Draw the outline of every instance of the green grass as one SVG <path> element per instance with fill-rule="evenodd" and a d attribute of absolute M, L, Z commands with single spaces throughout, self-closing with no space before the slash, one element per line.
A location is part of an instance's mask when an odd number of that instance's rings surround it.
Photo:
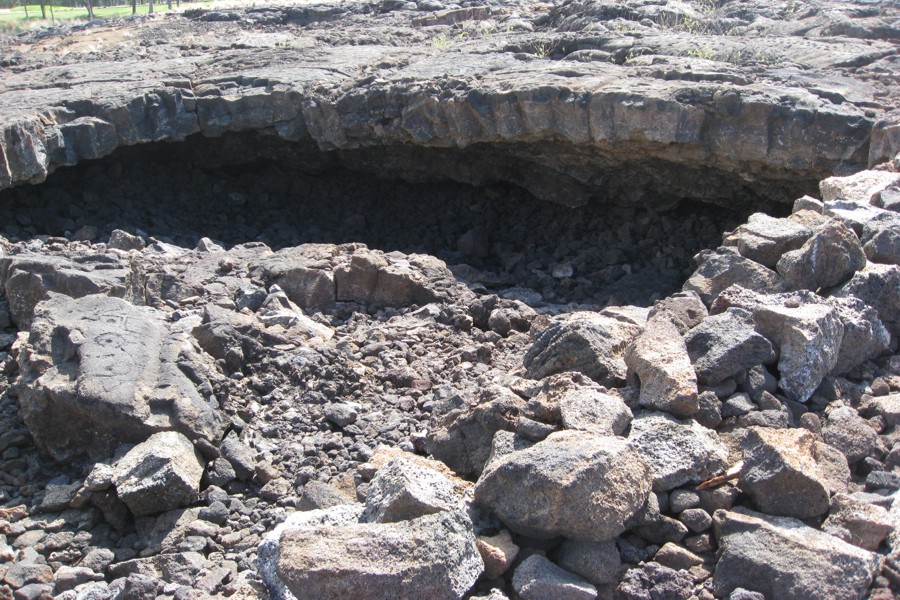
<path fill-rule="evenodd" d="M 53 19 L 57 21 L 78 20 L 86 20 L 88 16 L 87 9 L 82 6 L 77 7 L 59 6 L 53 5 L 52 10 Z M 130 4 L 108 7 L 94 7 L 94 16 L 99 19 L 129 16 L 133 13 Z M 20 6 L 7 10 L 0 10 L 0 24 L 13 23 L 25 25 L 26 19 L 26 12 L 25 7 Z M 27 16 L 28 24 L 37 24 L 42 22 L 40 5 L 27 5 Z M 167 3 L 156 1 L 154 5 L 154 13 L 168 11 Z M 137 14 L 142 15 L 149 13 L 149 5 L 145 3 L 137 5 Z M 181 8 L 197 7 L 212 3 L 183 3 Z M 46 7 L 47 22 L 51 21 L 51 7 L 48 3 Z M 173 0 L 173 11 L 176 10 L 176 2 Z"/>

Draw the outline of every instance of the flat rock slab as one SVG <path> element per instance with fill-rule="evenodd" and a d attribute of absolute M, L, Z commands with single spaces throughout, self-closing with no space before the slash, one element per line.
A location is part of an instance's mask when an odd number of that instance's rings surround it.
<path fill-rule="evenodd" d="M 766 598 L 777 598 L 787 600 L 805 600 L 809 598 L 840 598 L 850 600 L 864 598 L 879 564 L 878 556 L 806 525 L 797 519 L 768 516 L 750 511 L 739 512 L 717 511 L 715 515 L 717 534 L 720 546 L 720 557 L 713 580 L 716 594 L 726 596 L 739 587 L 764 594 Z"/>
<path fill-rule="evenodd" d="M 188 333 L 169 328 L 159 312 L 147 307 L 137 307 L 117 298 L 96 295 L 73 299 L 59 294 L 38 305 L 29 337 L 20 355 L 19 401 L 24 420 L 37 444 L 61 462 L 84 453 L 95 459 L 107 458 L 120 443 L 141 443 L 156 431 L 177 430 L 189 438 L 218 442 L 225 428 L 225 420 L 180 367 L 186 366 L 198 376 L 210 369 L 207 359 L 193 347 Z"/>
<path fill-rule="evenodd" d="M 408 521 L 382 524 L 362 523 L 313 524 L 285 529 L 280 537 L 275 571 L 280 584 L 297 598 L 339 599 L 352 597 L 367 600 L 385 600 L 397 598 L 416 597 L 455 600 L 462 598 L 479 577 L 484 568 L 468 519 L 456 513 L 441 512 Z"/>

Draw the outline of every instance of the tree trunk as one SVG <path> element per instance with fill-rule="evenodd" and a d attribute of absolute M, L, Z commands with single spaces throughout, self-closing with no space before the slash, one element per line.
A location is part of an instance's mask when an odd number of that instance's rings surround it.
<path fill-rule="evenodd" d="M 132 11 L 132 15 L 136 15 L 137 9 L 137 0 L 131 0 Z"/>
<path fill-rule="evenodd" d="M 148 5 L 149 9 L 148 10 L 148 14 L 153 14 L 153 0 L 148 0 Z"/>
<path fill-rule="evenodd" d="M 94 15 L 93 11 L 92 0 L 84 0 L 84 3 L 86 7 L 88 12 L 88 16 L 89 20 L 94 20 Z"/>
<path fill-rule="evenodd" d="M 172 6 L 172 0 L 167 0 L 167 7 L 171 12 Z"/>
<path fill-rule="evenodd" d="M 46 20 L 46 5 L 45 0 L 41 0 L 40 5 L 42 17 L 43 20 Z"/>

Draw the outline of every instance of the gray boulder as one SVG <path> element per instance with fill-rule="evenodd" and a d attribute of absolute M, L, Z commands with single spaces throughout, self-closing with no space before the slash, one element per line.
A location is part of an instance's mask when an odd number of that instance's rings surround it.
<path fill-rule="evenodd" d="M 216 406 L 211 385 L 205 378 L 215 367 L 195 348 L 188 332 L 166 324 L 161 313 L 151 308 L 134 306 L 120 299 L 94 295 L 76 299 L 55 294 L 36 308 L 34 323 L 20 355 L 19 401 L 23 417 L 37 444 L 57 460 L 64 461 L 85 454 L 94 459 L 106 458 L 122 443 L 140 443 L 156 432 L 175 430 L 190 438 L 218 442 L 226 425 Z"/>
<path fill-rule="evenodd" d="M 738 486 L 753 500 L 758 509 L 768 514 L 800 518 L 815 517 L 827 513 L 831 494 L 846 491 L 850 476 L 846 460 L 840 452 L 820 441 L 811 433 L 803 429 L 777 429 L 754 427 L 748 431 L 742 445 L 744 458 Z"/>
<path fill-rule="evenodd" d="M 842 298 L 827 298 L 827 304 L 837 311 L 844 330 L 836 362 L 831 371 L 833 375 L 843 375 L 861 363 L 878 357 L 890 347 L 891 335 L 878 316 L 877 311 L 856 297 Z"/>
<path fill-rule="evenodd" d="M 513 588 L 522 600 L 594 600 L 597 595 L 597 589 L 582 577 L 561 568 L 542 556 L 535 554 L 523 561 L 516 569 L 512 578 L 512 584 Z"/>
<path fill-rule="evenodd" d="M 519 416 L 524 410 L 526 402 L 507 388 L 491 386 L 474 393 L 461 393 L 437 403 L 433 411 L 426 441 L 426 448 L 433 457 L 443 462 L 461 476 L 470 477 L 479 475 L 490 455 L 494 434 L 499 431 L 515 431 Z"/>
<path fill-rule="evenodd" d="M 872 551 L 877 550 L 881 543 L 894 531 L 896 524 L 884 507 L 857 499 L 853 495 L 843 494 L 835 494 L 831 499 L 829 516 L 821 527 L 823 531 L 856 546 Z"/>
<path fill-rule="evenodd" d="M 692 291 L 684 291 L 675 293 L 655 303 L 648 313 L 648 320 L 663 312 L 668 313 L 669 318 L 682 335 L 700 323 L 708 314 L 707 309 L 697 293 Z"/>
<path fill-rule="evenodd" d="M 680 417 L 686 417 L 695 414 L 699 408 L 697 380 L 684 340 L 676 327 L 666 314 L 661 314 L 649 320 L 645 329 L 626 349 L 625 360 L 629 370 L 629 375 L 634 374 L 640 382 L 640 406 L 665 411 Z"/>
<path fill-rule="evenodd" d="M 625 529 L 625 521 L 644 505 L 651 488 L 650 468 L 639 454 L 619 439 L 574 431 L 551 433 L 546 439 L 528 448 L 503 455 L 490 463 L 475 486 L 474 495 L 476 504 L 491 510 L 512 530 L 530 536 L 548 538 L 560 535 L 579 540 L 600 541 L 612 539 Z"/>
<path fill-rule="evenodd" d="M 99 294 L 124 298 L 131 295 L 129 280 L 131 273 L 130 268 L 116 258 L 106 255 L 90 255 L 78 256 L 76 260 L 59 256 L 22 254 L 0 257 L 0 276 L 9 306 L 10 317 L 19 330 L 28 330 L 31 326 L 35 308 L 38 303 L 48 298 L 51 293 L 63 294 L 73 298 L 80 298 L 88 295 Z"/>
<path fill-rule="evenodd" d="M 577 383 L 570 381 L 570 385 L 554 391 L 558 401 L 562 425 L 567 429 L 586 431 L 602 435 L 622 435 L 632 420 L 633 416 L 631 411 L 620 396 L 608 393 L 599 386 L 590 381 Z"/>
<path fill-rule="evenodd" d="M 777 269 L 791 289 L 802 289 L 815 290 L 837 286 L 849 280 L 854 273 L 866 266 L 866 257 L 862 246 L 855 232 L 842 221 L 836 218 L 828 221 L 809 239 L 798 249 L 784 254 L 778 262 Z"/>
<path fill-rule="evenodd" d="M 846 406 L 840 406 L 830 410 L 825 424 L 822 429 L 822 436 L 825 442 L 843 453 L 848 463 L 852 465 L 869 456 L 878 442 L 878 434 L 868 422 L 860 416 L 854 408 Z"/>
<path fill-rule="evenodd" d="M 666 567 L 655 562 L 646 562 L 637 567 L 628 570 L 616 590 L 616 600 L 654 600 L 658 599 L 673 600 L 687 600 L 693 596 L 693 582 L 689 574 L 685 571 L 679 571 Z"/>
<path fill-rule="evenodd" d="M 116 487 L 116 494 L 137 517 L 163 512 L 187 505 L 198 500 L 200 481 L 203 474 L 204 463 L 189 440 L 180 433 L 170 431 L 155 434 L 129 451 L 114 466 L 113 482 Z"/>
<path fill-rule="evenodd" d="M 786 252 L 800 248 L 808 238 L 813 235 L 813 231 L 809 228 L 788 218 L 775 218 L 762 213 L 754 213 L 749 217 L 747 222 L 725 237 L 724 244 L 736 246 L 741 255 L 757 262 L 773 270 L 780 257 Z"/>
<path fill-rule="evenodd" d="M 879 318 L 893 335 L 900 335 L 900 267 L 893 265 L 885 265 L 870 263 L 863 270 L 859 271 L 846 283 L 832 293 L 831 297 L 855 297 L 863 301 L 866 305 L 875 309 Z"/>
<path fill-rule="evenodd" d="M 703 251 L 698 256 L 699 266 L 682 287 L 686 291 L 695 291 L 707 306 L 725 289 L 735 284 L 739 284 L 748 289 L 764 293 L 774 293 L 782 291 L 784 283 L 779 274 L 754 261 L 739 255 L 735 248 L 721 247 L 714 251 Z"/>
<path fill-rule="evenodd" d="M 442 511 L 453 510 L 460 502 L 454 491 L 454 484 L 446 477 L 437 471 L 407 460 L 401 457 L 396 457 L 380 468 L 370 483 L 366 499 L 366 509 L 361 519 L 370 522 L 387 523 L 408 520 Z"/>
<path fill-rule="evenodd" d="M 626 379 L 627 369 L 624 359 L 625 346 L 642 330 L 642 325 L 627 319 L 587 312 L 575 312 L 554 318 L 548 327 L 539 333 L 524 357 L 527 378 L 539 379 L 567 371 L 575 371 L 583 374 L 600 384 L 610 386 L 623 385 Z"/>
<path fill-rule="evenodd" d="M 559 548 L 558 562 L 561 567 L 583 577 L 591 583 L 597 586 L 614 584 L 619 581 L 621 562 L 620 554 L 615 541 L 592 542 L 586 541 L 566 540 Z"/>
<path fill-rule="evenodd" d="M 781 374 L 779 385 L 789 399 L 803 403 L 812 395 L 823 379 L 836 366 L 844 331 L 843 325 L 836 310 L 825 305 L 786 300 L 783 305 L 765 305 L 754 312 L 755 329 L 776 345 L 779 353 L 778 367 Z"/>
<path fill-rule="evenodd" d="M 806 600 L 810 598 L 839 598 L 849 600 L 864 598 L 880 562 L 878 556 L 806 525 L 798 519 L 768 516 L 750 511 L 737 512 L 717 511 L 715 515 L 716 530 L 720 550 L 713 581 L 714 593 L 720 597 L 726 596 L 738 588 L 759 592 L 770 598 L 782 600 Z"/>
<path fill-rule="evenodd" d="M 634 419 L 628 439 L 628 445 L 644 458 L 650 466 L 654 491 L 667 491 L 688 483 L 700 483 L 727 467 L 727 452 L 715 432 L 704 427 L 692 420 L 681 421 L 665 413 L 644 413 Z"/>
<path fill-rule="evenodd" d="M 883 229 L 872 235 L 864 245 L 863 249 L 868 260 L 874 262 L 887 264 L 900 265 L 900 230 L 897 226 Z"/>
<path fill-rule="evenodd" d="M 116 229 L 111 232 L 110 238 L 107 243 L 107 248 L 125 251 L 136 250 L 142 250 L 145 246 L 145 242 L 140 236 L 134 235 L 120 229 Z"/>
<path fill-rule="evenodd" d="M 332 519 L 327 516 L 328 511 L 314 511 L 300 514 L 314 516 L 299 523 L 295 522 L 270 535 L 260 549 L 260 574 L 274 596 L 287 599 L 296 598 L 391 600 L 398 598 L 423 598 L 458 600 L 468 592 L 482 573 L 484 565 L 475 543 L 471 522 L 461 513 L 443 511 L 411 520 L 393 523 L 353 523 L 351 504 L 328 509 L 340 512 Z"/>
<path fill-rule="evenodd" d="M 726 379 L 758 365 L 772 363 L 776 358 L 774 348 L 768 340 L 754 330 L 752 313 L 738 308 L 731 308 L 720 314 L 709 316 L 686 334 L 685 342 L 690 359 L 697 374 L 698 382 L 704 385 L 714 386 Z"/>

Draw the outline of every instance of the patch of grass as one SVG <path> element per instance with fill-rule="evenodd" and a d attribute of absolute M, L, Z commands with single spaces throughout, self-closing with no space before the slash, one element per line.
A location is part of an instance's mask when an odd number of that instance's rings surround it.
<path fill-rule="evenodd" d="M 0 10 L 0 31 L 12 32 L 28 29 L 30 25 L 44 26 L 54 22 L 84 20 L 88 20 L 88 13 L 86 8 L 82 6 L 69 6 L 45 5 L 47 18 L 43 20 L 40 4 L 30 5 L 24 6 L 19 6 L 9 9 Z M 94 18 L 100 19 L 124 17 L 132 15 L 132 9 L 130 3 L 117 6 L 94 7 Z M 154 13 L 169 12 L 167 2 L 156 1 L 154 5 Z M 212 6 L 214 2 L 186 3 L 180 8 L 195 8 L 203 6 Z M 137 6 L 137 15 L 145 15 L 149 13 L 149 4 L 145 3 Z M 173 0 L 172 8 L 173 12 L 179 8 Z"/>

